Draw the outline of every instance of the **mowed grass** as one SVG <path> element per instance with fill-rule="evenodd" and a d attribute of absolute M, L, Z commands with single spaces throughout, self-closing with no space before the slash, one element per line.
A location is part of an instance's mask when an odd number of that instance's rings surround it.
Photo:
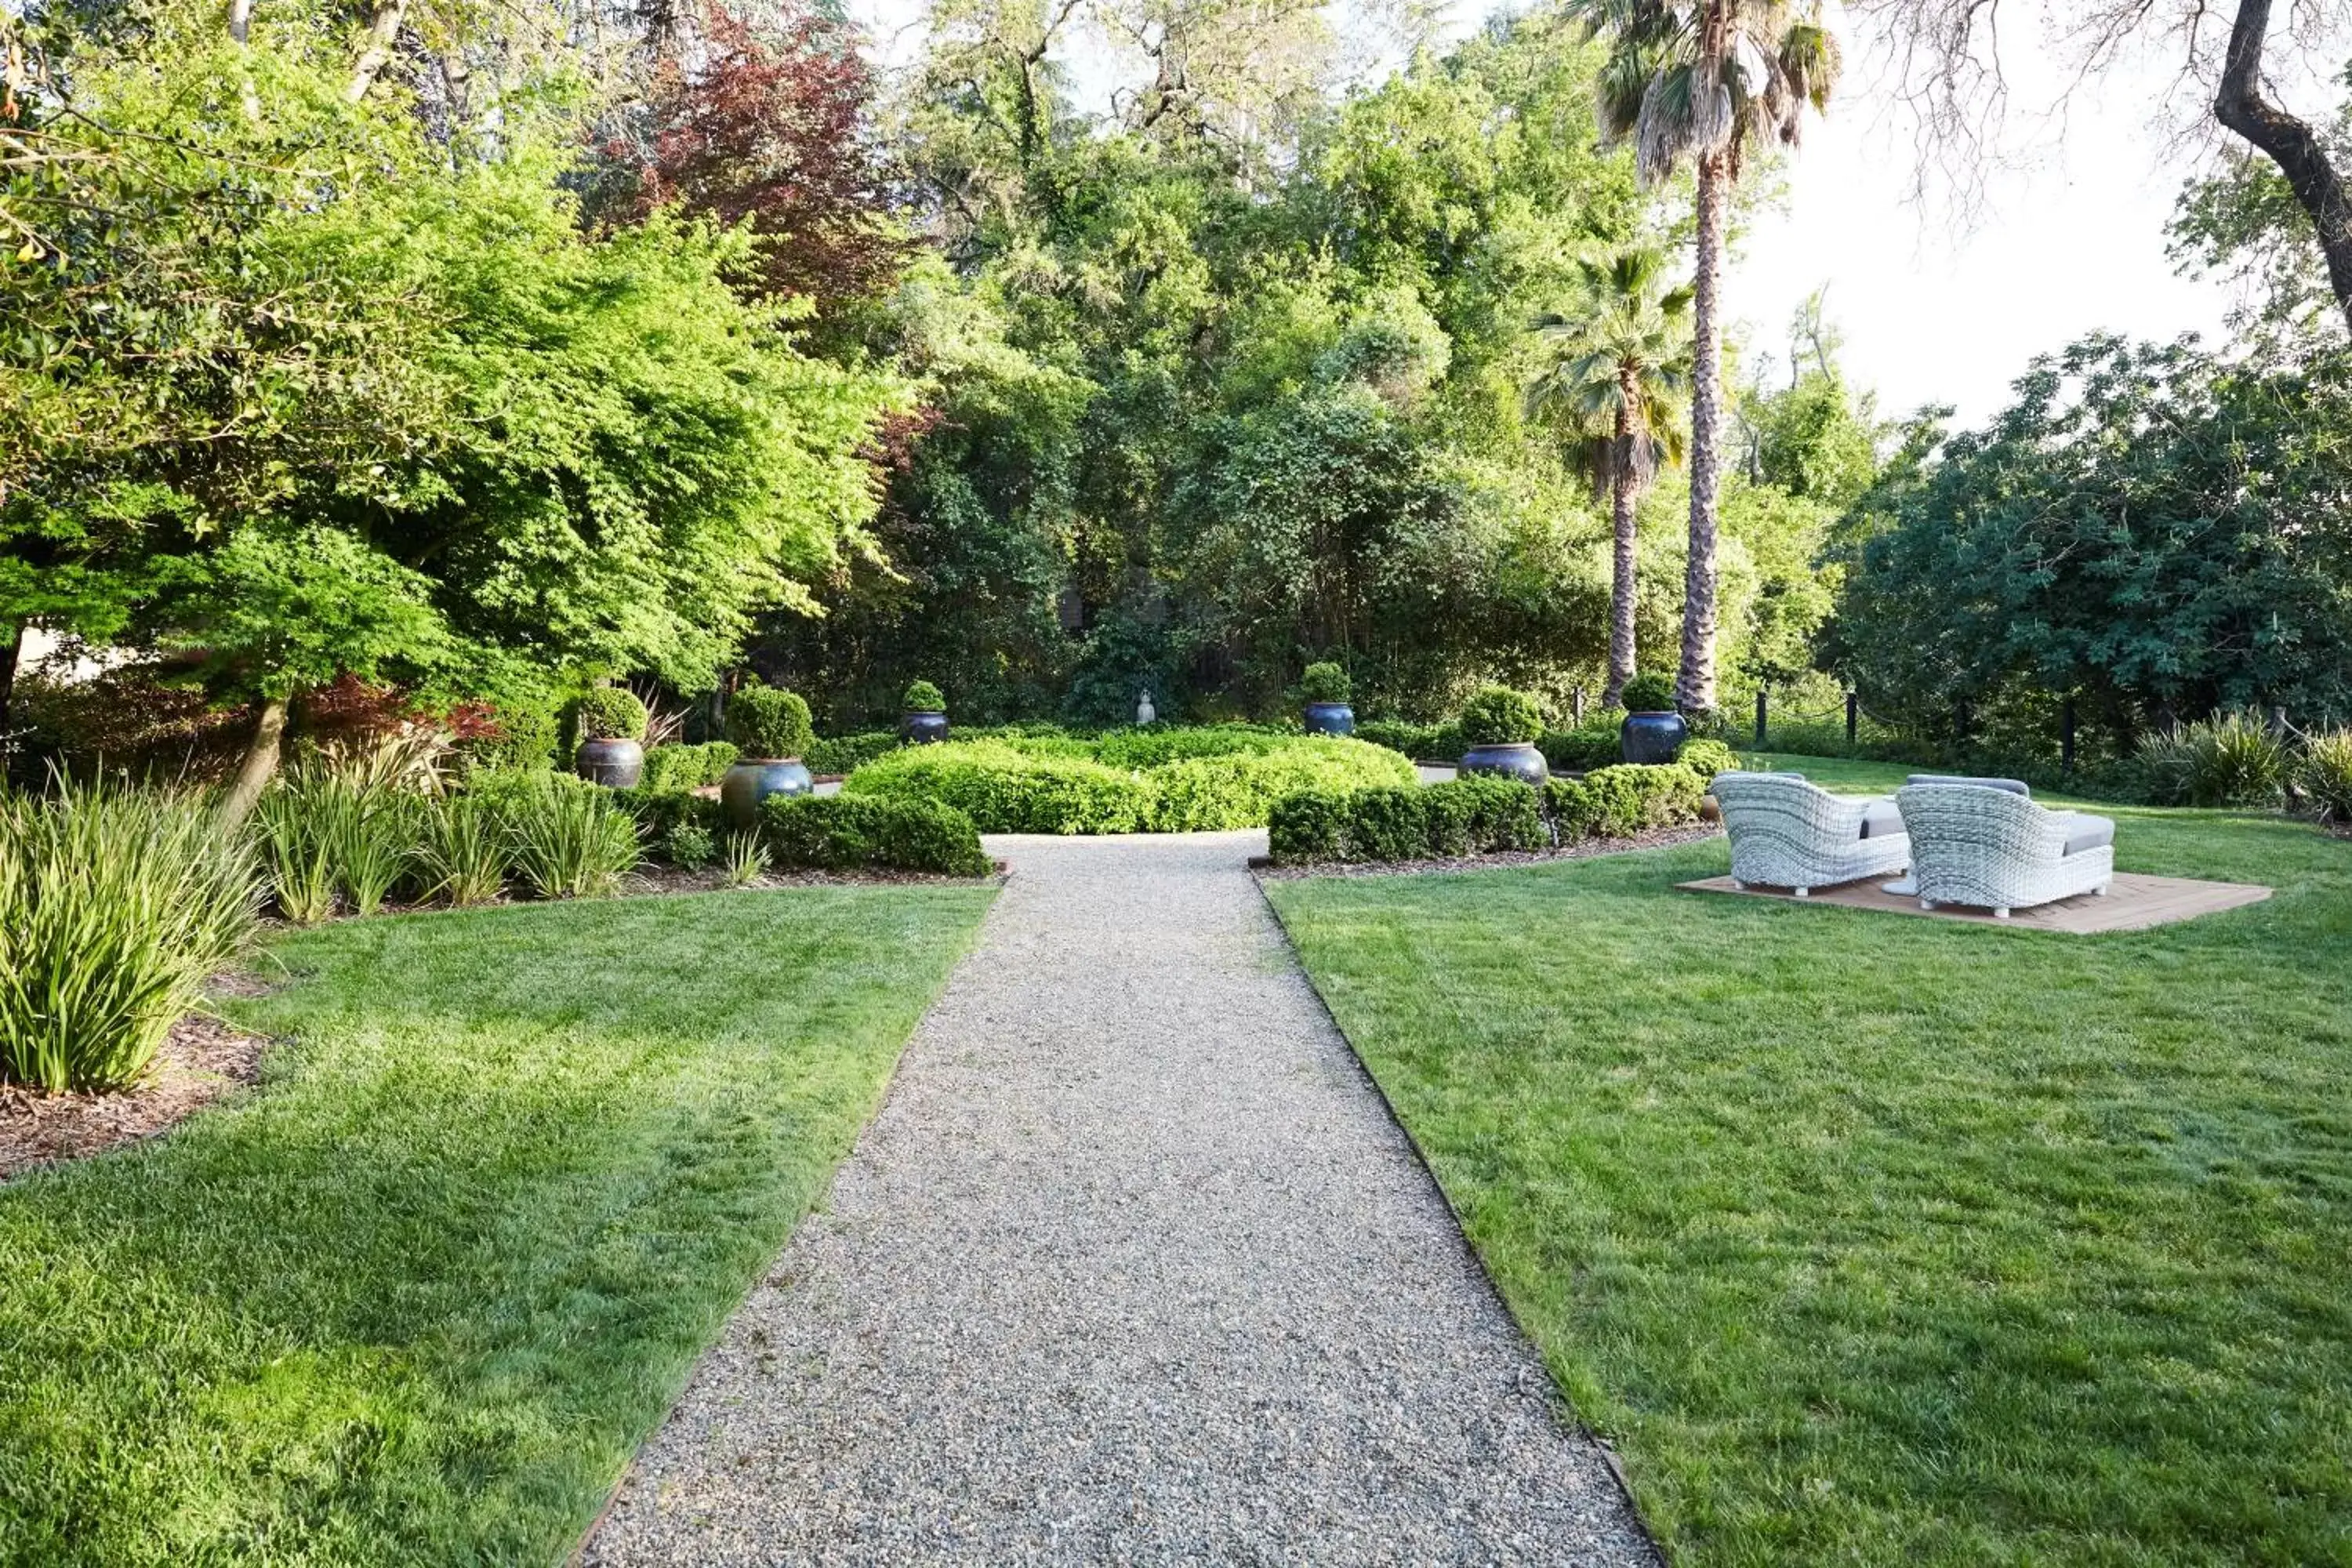
<path fill-rule="evenodd" d="M 978 927 L 986 888 L 812 889 L 533 906 L 351 922 L 288 938 L 274 949 L 291 983 L 234 1014 L 278 1037 L 262 1086 L 151 1145 L 0 1187 L 0 1562 L 49 1564 L 559 1563 L 719 1326 L 795 1225 L 877 1104 L 902 1044 Z"/>
<path fill-rule="evenodd" d="M 2124 810 L 2117 848 L 2124 868 L 2271 883 L 2269 903 L 2150 932 L 2084 938 L 1671 891 L 1672 883 L 1724 870 L 1722 841 L 1581 863 L 1459 875 L 1278 882 L 1268 889 L 1317 984 L 1436 1171 L 1476 1247 L 1582 1416 L 1616 1441 L 1644 1514 L 1678 1563 L 2352 1564 L 2352 845 L 2279 819 Z M 1859 784 L 1899 783 L 1841 763 L 1818 770 Z"/>

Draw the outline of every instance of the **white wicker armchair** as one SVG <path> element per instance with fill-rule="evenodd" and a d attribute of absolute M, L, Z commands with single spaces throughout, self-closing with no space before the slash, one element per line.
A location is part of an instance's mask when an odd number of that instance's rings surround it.
<path fill-rule="evenodd" d="M 1901 873 L 1911 862 L 1909 839 L 1885 811 L 1885 803 L 1835 795 L 1794 774 L 1727 772 L 1717 774 L 1709 788 L 1718 803 L 1731 846 L 1731 875 L 1736 886 L 1788 887 L 1800 898 L 1817 887 L 1832 887 L 1870 877 Z"/>
<path fill-rule="evenodd" d="M 1906 786 L 1895 795 L 1914 852 L 1914 877 L 1923 910 L 1942 902 L 1990 909 L 1996 916 L 2085 893 L 2105 894 L 2114 875 L 2113 824 L 2106 818 L 2052 811 L 2006 790 L 1970 784 L 1932 784 Z"/>

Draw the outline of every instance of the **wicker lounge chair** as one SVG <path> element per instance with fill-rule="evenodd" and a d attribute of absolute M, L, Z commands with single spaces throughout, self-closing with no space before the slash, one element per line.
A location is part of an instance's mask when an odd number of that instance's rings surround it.
<path fill-rule="evenodd" d="M 2049 810 L 2010 790 L 1969 784 L 1924 784 L 1906 786 L 1895 795 L 1914 853 L 1913 879 L 1923 910 L 1943 903 L 1988 908 L 1999 918 L 2007 918 L 2012 909 L 2032 907 L 2084 893 L 2105 894 L 2114 876 L 2114 823 L 2106 817 Z"/>
<path fill-rule="evenodd" d="M 1910 863 L 1911 850 L 1899 814 L 1889 801 L 1856 799 L 1832 795 L 1794 773 L 1727 772 L 1717 775 L 1710 787 L 1719 805 L 1732 850 L 1732 877 L 1736 886 L 1787 887 L 1801 899 L 1811 890 L 1902 871 Z"/>

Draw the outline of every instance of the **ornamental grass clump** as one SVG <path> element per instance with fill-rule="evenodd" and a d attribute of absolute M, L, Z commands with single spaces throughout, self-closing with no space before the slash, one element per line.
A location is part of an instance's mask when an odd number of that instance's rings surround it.
<path fill-rule="evenodd" d="M 331 918 L 340 903 L 360 916 L 377 913 L 389 894 L 414 868 L 424 834 L 425 802 L 409 775 L 389 771 L 369 757 L 339 761 L 315 757 L 289 771 L 257 805 L 254 819 L 270 873 L 269 887 L 283 917 L 299 925 Z"/>
<path fill-rule="evenodd" d="M 0 797 L 0 1078 L 47 1093 L 114 1090 L 130 1086 L 144 1072 L 174 1021 L 196 1004 L 205 978 L 235 959 L 252 937 L 261 901 L 260 879 L 250 845 L 243 837 L 222 833 L 211 814 L 191 797 L 61 783 L 53 797 Z"/>
<path fill-rule="evenodd" d="M 502 893 L 513 864 L 506 826 L 493 802 L 473 795 L 457 795 L 434 803 L 422 815 L 417 858 L 417 879 L 423 897 L 462 908 L 494 902 Z"/>
<path fill-rule="evenodd" d="M 2155 804 L 2253 807 L 2276 806 L 2283 798 L 2290 770 L 2286 745 L 2255 715 L 2233 710 L 2211 720 L 2183 725 L 2142 738 L 2135 756 L 2147 795 Z"/>
<path fill-rule="evenodd" d="M 599 896 L 612 892 L 640 860 L 641 849 L 636 820 L 624 805 L 612 800 L 609 792 L 571 781 L 566 775 L 548 774 L 541 787 L 510 792 L 500 801 L 515 869 L 538 897 L 551 899 Z"/>
<path fill-rule="evenodd" d="M 726 728 L 742 760 L 777 761 L 800 759 L 809 749 L 814 738 L 810 711 L 805 700 L 788 690 L 755 683 L 743 686 L 728 700 Z"/>
<path fill-rule="evenodd" d="M 2352 728 L 2310 737 L 2296 769 L 2296 782 L 2309 810 L 2322 821 L 2337 826 L 2352 825 Z"/>

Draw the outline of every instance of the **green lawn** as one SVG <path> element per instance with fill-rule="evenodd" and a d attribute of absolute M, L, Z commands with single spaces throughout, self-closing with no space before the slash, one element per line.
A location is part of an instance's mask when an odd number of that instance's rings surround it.
<path fill-rule="evenodd" d="M 2122 810 L 2117 858 L 2124 868 L 2264 881 L 2279 889 L 2270 903 L 2153 932 L 2081 938 L 1669 891 L 1670 883 L 1725 869 L 1723 843 L 1465 876 L 1304 879 L 1268 888 L 1318 985 L 1432 1163 L 1474 1242 L 1580 1413 L 1618 1442 L 1647 1520 L 1685 1563 L 2352 1563 L 2352 846 L 2294 823 L 2203 813 Z M 1853 786 L 1899 783 L 1900 768 L 1784 760 Z"/>
<path fill-rule="evenodd" d="M 43 1564 L 560 1563 L 723 1320 L 803 1215 L 876 1105 L 903 1042 L 971 939 L 992 895 L 985 888 L 811 889 L 533 906 L 351 922 L 286 939 L 275 948 L 293 983 L 236 1016 L 281 1038 L 259 1089 L 194 1120 L 164 1142 L 0 1187 L 0 1562 Z"/>

